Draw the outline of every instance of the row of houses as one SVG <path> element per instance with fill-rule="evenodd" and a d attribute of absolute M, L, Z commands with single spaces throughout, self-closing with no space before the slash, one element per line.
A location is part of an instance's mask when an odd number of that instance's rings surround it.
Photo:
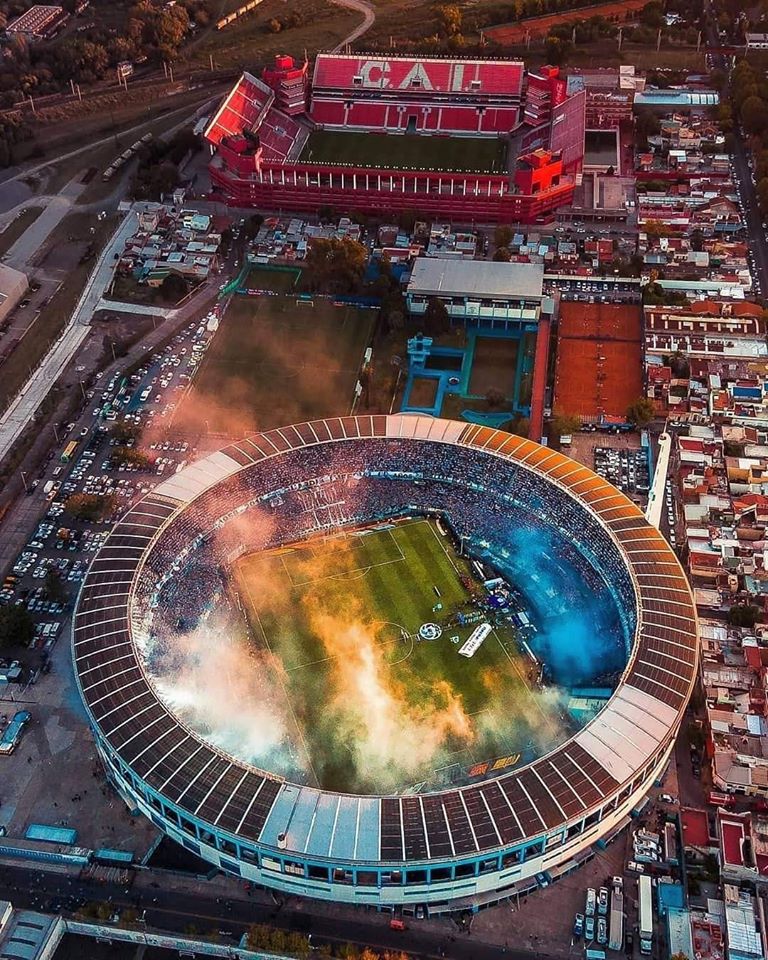
<path fill-rule="evenodd" d="M 158 204 L 149 204 L 138 216 L 136 232 L 128 238 L 116 265 L 117 274 L 134 278 L 138 282 L 157 287 L 169 274 L 176 274 L 194 282 L 203 282 L 218 268 L 219 249 L 221 244 L 221 231 L 210 215 Z"/>

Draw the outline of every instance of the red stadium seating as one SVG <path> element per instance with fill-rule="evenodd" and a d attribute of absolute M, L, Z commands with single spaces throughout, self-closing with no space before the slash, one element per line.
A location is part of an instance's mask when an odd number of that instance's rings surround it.
<path fill-rule="evenodd" d="M 470 94 L 480 96 L 502 96 L 519 98 L 521 94 L 524 66 L 518 61 L 466 60 L 397 57 L 369 55 L 318 54 L 315 64 L 313 87 L 316 91 L 331 90 L 350 92 L 357 90 L 418 91 L 429 94 Z"/>
<path fill-rule="evenodd" d="M 326 95 L 313 97 L 310 116 L 317 125 L 352 129 L 406 131 L 412 119 L 416 123 L 411 125 L 416 131 L 469 133 L 476 132 L 489 135 L 506 134 L 516 126 L 520 108 L 515 105 L 501 107 L 487 106 L 480 114 L 477 104 L 454 104 L 424 100 L 403 102 L 360 96 L 352 98 L 348 96 L 335 98 Z"/>
<path fill-rule="evenodd" d="M 284 162 L 291 153 L 296 154 L 299 149 L 293 149 L 298 142 L 306 140 L 308 130 L 295 120 L 273 108 L 264 115 L 258 130 L 262 152 L 262 160 L 269 161 Z"/>
<path fill-rule="evenodd" d="M 240 134 L 244 129 L 255 130 L 274 99 L 274 92 L 260 80 L 245 71 L 238 82 L 224 101 L 205 132 L 206 139 L 213 144 L 219 144 L 224 137 Z"/>

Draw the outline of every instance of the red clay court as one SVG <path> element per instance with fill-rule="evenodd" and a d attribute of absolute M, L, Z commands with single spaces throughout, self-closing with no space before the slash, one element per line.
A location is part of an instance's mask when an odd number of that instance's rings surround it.
<path fill-rule="evenodd" d="M 525 42 L 527 33 L 532 38 L 546 35 L 553 26 L 565 23 L 574 23 L 594 17 L 601 16 L 611 20 L 620 21 L 629 19 L 630 15 L 643 8 L 648 0 L 624 0 L 617 2 L 610 2 L 528 19 L 515 23 L 502 24 L 485 28 L 483 32 L 489 39 L 501 44 L 519 44 Z"/>
<path fill-rule="evenodd" d="M 566 301 L 560 304 L 554 396 L 554 408 L 559 412 L 593 420 L 603 415 L 623 418 L 629 405 L 640 397 L 643 391 L 641 332 L 641 308 L 639 304 L 585 303 Z"/>

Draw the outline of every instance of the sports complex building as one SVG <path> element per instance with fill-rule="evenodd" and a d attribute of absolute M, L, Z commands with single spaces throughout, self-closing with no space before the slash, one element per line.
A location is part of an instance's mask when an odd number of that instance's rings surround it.
<path fill-rule="evenodd" d="M 552 219 L 556 210 L 571 203 L 584 158 L 586 92 L 582 89 L 569 95 L 562 84 L 536 90 L 536 110 L 525 112 L 524 65 L 519 61 L 410 58 L 360 54 L 318 54 L 311 82 L 305 65 L 298 67 L 291 57 L 280 57 L 260 78 L 245 72 L 219 107 L 204 133 L 214 155 L 209 168 L 213 186 L 229 204 L 277 210 L 316 210 L 324 206 L 383 214 L 411 208 L 426 216 L 443 216 L 458 220 L 545 222 Z"/>
<path fill-rule="evenodd" d="M 487 904 L 556 878 L 620 830 L 668 761 L 696 674 L 697 643 L 695 610 L 685 575 L 669 545 L 629 499 L 591 471 L 555 451 L 498 430 L 415 415 L 379 415 L 312 421 L 249 437 L 208 456 L 167 479 L 124 514 L 91 565 L 80 595 L 73 626 L 73 650 L 78 682 L 99 751 L 113 782 L 131 809 L 140 811 L 176 842 L 230 874 L 289 893 L 410 912 L 425 903 L 434 912 Z M 524 521 L 551 530 L 578 550 L 612 596 L 626 636 L 620 675 L 608 702 L 585 726 L 528 764 L 485 768 L 464 783 L 447 789 L 386 795 L 340 793 L 293 781 L 235 757 L 186 724 L 160 695 L 145 666 L 140 649 L 169 583 L 188 583 L 190 597 L 197 587 L 186 566 L 222 532 L 232 531 L 217 561 L 224 566 L 243 550 L 267 550 L 335 529 L 373 523 L 403 515 L 440 515 L 463 540 L 484 542 L 486 551 L 504 553 L 506 530 Z M 269 520 L 252 526 L 247 545 L 238 541 L 237 525 L 252 512 Z"/>

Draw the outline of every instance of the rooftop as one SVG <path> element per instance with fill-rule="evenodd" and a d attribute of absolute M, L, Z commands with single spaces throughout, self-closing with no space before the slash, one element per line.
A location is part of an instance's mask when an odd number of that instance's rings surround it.
<path fill-rule="evenodd" d="M 420 258 L 415 262 L 408 288 L 410 294 L 424 295 L 459 296 L 508 299 L 541 299 L 543 295 L 544 264 L 478 261 L 471 260 L 461 261 Z"/>

